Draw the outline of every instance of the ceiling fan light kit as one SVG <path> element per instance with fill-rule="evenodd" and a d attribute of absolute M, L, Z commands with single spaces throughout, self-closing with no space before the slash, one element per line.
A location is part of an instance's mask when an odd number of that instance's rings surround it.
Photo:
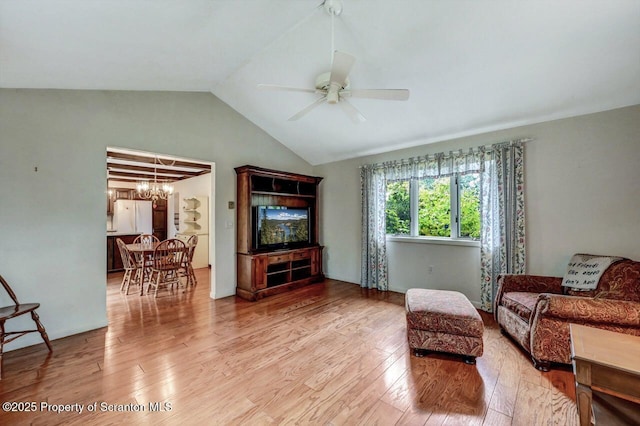
<path fill-rule="evenodd" d="M 315 89 L 298 88 L 268 84 L 259 84 L 258 88 L 271 90 L 305 92 L 323 95 L 321 97 L 289 118 L 288 121 L 296 121 L 318 106 L 324 103 L 341 105 L 342 109 L 354 123 L 366 121 L 365 117 L 351 104 L 347 101 L 346 97 L 404 101 L 409 98 L 409 89 L 369 89 L 351 90 L 348 76 L 356 60 L 354 56 L 333 49 L 333 17 L 342 14 L 342 0 L 325 0 L 323 4 L 324 10 L 331 16 L 332 24 L 331 34 L 332 38 L 332 63 L 330 71 L 320 74 L 315 80 Z"/>

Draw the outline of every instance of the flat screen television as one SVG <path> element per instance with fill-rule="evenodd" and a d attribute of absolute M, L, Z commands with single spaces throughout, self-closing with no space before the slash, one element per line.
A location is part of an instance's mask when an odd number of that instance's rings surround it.
<path fill-rule="evenodd" d="M 292 208 L 284 206 L 257 206 L 254 209 L 255 234 L 254 245 L 256 249 L 274 249 L 305 246 L 310 243 L 309 212 L 309 208 Z"/>

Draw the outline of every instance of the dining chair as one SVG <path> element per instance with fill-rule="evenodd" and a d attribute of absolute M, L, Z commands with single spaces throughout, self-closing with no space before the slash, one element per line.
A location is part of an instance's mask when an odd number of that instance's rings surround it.
<path fill-rule="evenodd" d="M 136 244 L 151 244 L 160 242 L 160 241 L 155 235 L 151 234 L 140 234 L 134 239 L 133 243 Z"/>
<path fill-rule="evenodd" d="M 31 303 L 21 304 L 6 280 L 0 274 L 0 281 L 5 291 L 15 304 L 0 308 L 0 380 L 2 376 L 2 362 L 4 345 L 16 339 L 29 333 L 39 332 L 50 352 L 52 352 L 52 347 L 45 329 L 40 320 L 36 310 L 41 305 L 38 303 Z M 5 331 L 5 322 L 10 319 L 29 313 L 36 325 L 36 330 Z"/>
<path fill-rule="evenodd" d="M 182 276 L 186 277 L 187 281 L 187 287 L 192 286 L 196 287 L 197 281 L 192 264 L 193 259 L 196 247 L 198 243 L 198 236 L 194 234 L 187 240 L 186 245 L 186 253 L 183 257 L 182 265 L 180 271 Z"/>
<path fill-rule="evenodd" d="M 183 263 L 183 258 L 186 254 L 186 247 L 185 243 L 177 239 L 169 239 L 159 243 L 154 251 L 151 272 L 151 278 L 147 290 L 147 295 L 153 287 L 154 293 L 154 297 L 157 297 L 159 287 L 163 285 L 169 289 L 179 285 L 180 281 L 180 276 L 179 271 Z"/>
<path fill-rule="evenodd" d="M 120 291 L 128 295 L 129 288 L 132 281 L 140 286 L 143 285 L 144 261 L 143 259 L 136 259 L 132 253 L 128 249 L 124 241 L 119 238 L 116 240 L 121 256 L 125 272 L 124 273 L 121 285 Z"/>
<path fill-rule="evenodd" d="M 149 245 L 161 242 L 155 235 L 151 234 L 140 234 L 134 239 L 133 244 L 145 244 Z M 148 273 L 152 265 L 152 257 L 153 256 L 149 255 L 145 257 L 144 254 L 136 254 L 135 258 L 138 263 L 142 263 L 144 267 L 143 269 L 143 273 Z"/>

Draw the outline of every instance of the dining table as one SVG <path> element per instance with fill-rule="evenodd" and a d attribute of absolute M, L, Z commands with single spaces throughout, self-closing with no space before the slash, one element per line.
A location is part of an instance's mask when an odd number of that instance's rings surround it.
<path fill-rule="evenodd" d="M 158 242 L 152 242 L 150 243 L 135 243 L 127 244 L 126 246 L 129 251 L 134 254 L 134 257 L 138 263 L 138 261 L 142 262 L 142 272 L 140 290 L 141 297 L 144 293 L 144 287 L 145 277 L 151 277 L 150 267 L 149 263 L 153 262 L 153 254 L 156 248 L 160 243 Z"/>
<path fill-rule="evenodd" d="M 126 246 L 128 250 L 134 253 L 141 253 L 145 255 L 152 255 L 155 249 L 159 244 L 159 242 L 154 242 L 150 243 L 135 243 L 127 244 Z"/>

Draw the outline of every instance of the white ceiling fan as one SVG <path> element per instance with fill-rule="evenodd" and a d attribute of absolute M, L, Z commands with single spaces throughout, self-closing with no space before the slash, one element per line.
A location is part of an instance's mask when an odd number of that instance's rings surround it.
<path fill-rule="evenodd" d="M 316 79 L 315 88 L 300 88 L 269 84 L 259 84 L 258 87 L 262 89 L 312 93 L 322 95 L 321 97 L 292 116 L 287 120 L 294 121 L 299 119 L 322 103 L 339 104 L 352 121 L 356 123 L 366 121 L 365 117 L 346 99 L 350 97 L 374 99 L 403 101 L 409 99 L 409 90 L 405 89 L 351 89 L 348 76 L 356 60 L 354 56 L 333 49 L 333 18 L 342 12 L 342 0 L 325 0 L 323 7 L 330 14 L 332 22 L 332 65 L 330 71 L 320 74 Z"/>

